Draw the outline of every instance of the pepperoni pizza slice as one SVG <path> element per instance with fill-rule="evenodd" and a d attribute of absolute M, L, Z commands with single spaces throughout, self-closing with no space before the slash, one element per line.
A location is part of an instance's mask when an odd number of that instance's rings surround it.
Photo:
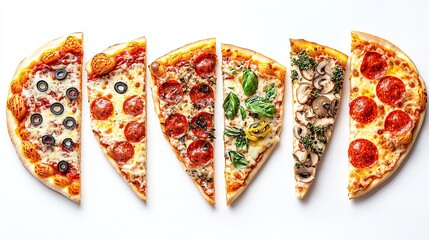
<path fill-rule="evenodd" d="M 215 204 L 214 167 L 214 103 L 216 83 L 216 42 L 214 38 L 199 41 L 182 47 L 159 58 L 149 66 L 152 78 L 152 94 L 163 134 L 170 144 L 180 162 L 182 163 L 186 171 L 209 204 Z"/>
<path fill-rule="evenodd" d="M 88 98 L 90 105 L 91 126 L 103 152 L 113 167 L 124 179 L 141 200 L 146 201 L 146 98 L 145 84 L 146 64 L 146 41 L 144 37 L 129 42 L 115 45 L 108 48 L 95 56 L 85 65 L 88 76 L 87 86 L 88 90 Z"/>
<path fill-rule="evenodd" d="M 76 33 L 50 41 L 21 62 L 16 71 L 10 86 L 7 101 L 7 124 L 9 134 L 17 153 L 23 164 L 30 173 L 45 185 L 78 203 L 80 202 L 80 190 L 81 112 L 81 89 L 83 50 L 82 45 L 83 33 Z"/>
<path fill-rule="evenodd" d="M 245 189 L 263 165 L 280 139 L 280 133 L 282 128 L 283 110 L 283 101 L 285 90 L 285 84 L 286 68 L 270 58 L 251 50 L 227 44 L 222 44 L 222 70 L 224 99 L 223 103 L 225 127 L 224 134 L 225 168 L 226 194 L 227 205 L 231 204 Z"/>
<path fill-rule="evenodd" d="M 327 147 L 333 130 L 340 102 L 342 89 L 345 73 L 346 65 L 348 57 L 344 54 L 334 49 L 311 42 L 291 39 L 291 71 L 294 120 L 293 136 L 293 151 L 295 179 L 295 195 L 302 200 L 306 195 L 314 180 L 318 164 L 322 158 Z"/>
<path fill-rule="evenodd" d="M 354 198 L 364 195 L 377 187 L 394 173 L 408 155 L 416 139 L 422 125 L 425 114 L 427 97 L 425 84 L 412 60 L 396 46 L 386 40 L 369 34 L 358 32 L 352 32 L 350 91 L 350 140 L 348 152 L 349 162 L 349 182 L 348 186 L 349 198 Z"/>

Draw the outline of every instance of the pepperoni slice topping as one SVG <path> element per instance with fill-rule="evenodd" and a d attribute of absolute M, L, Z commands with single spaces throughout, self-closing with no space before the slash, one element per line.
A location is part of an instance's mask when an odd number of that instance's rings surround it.
<path fill-rule="evenodd" d="M 377 96 L 382 102 L 392 106 L 398 103 L 402 102 L 402 101 L 405 97 L 405 93 L 406 91 L 405 86 L 402 80 L 396 77 L 392 76 L 386 76 L 382 78 L 381 78 L 379 82 L 376 87 L 376 92 Z"/>
<path fill-rule="evenodd" d="M 193 142 L 188 146 L 187 150 L 187 154 L 191 162 L 199 166 L 204 166 L 206 165 L 213 159 L 214 155 L 214 151 L 213 147 L 210 142 L 202 140 L 198 140 Z"/>
<path fill-rule="evenodd" d="M 378 110 L 376 102 L 372 99 L 368 97 L 364 96 L 360 96 L 353 100 L 350 105 L 350 116 L 355 120 L 360 123 L 365 124 L 372 122 L 377 116 L 378 114 Z"/>
<path fill-rule="evenodd" d="M 143 122 L 131 121 L 126 126 L 124 130 L 124 134 L 127 140 L 131 142 L 139 142 L 146 136 L 146 132 L 145 125 Z"/>
<path fill-rule="evenodd" d="M 134 95 L 125 100 L 123 104 L 123 111 L 127 114 L 135 117 L 140 115 L 143 114 L 144 104 L 143 106 L 143 101 L 140 96 Z"/>
<path fill-rule="evenodd" d="M 211 86 L 207 84 L 196 84 L 196 85 L 192 87 L 190 91 L 190 95 L 191 101 L 199 107 L 204 107 L 210 103 L 213 102 L 214 98 L 214 94 L 213 90 Z"/>
<path fill-rule="evenodd" d="M 411 117 L 405 112 L 401 110 L 395 110 L 388 114 L 388 116 L 386 117 L 384 126 L 385 130 L 397 135 L 402 135 L 406 133 L 412 129 L 413 125 L 413 123 Z"/>
<path fill-rule="evenodd" d="M 193 117 L 191 121 L 191 128 L 193 133 L 199 138 L 206 138 L 212 134 L 213 130 L 213 115 L 207 112 L 202 112 Z"/>
<path fill-rule="evenodd" d="M 92 118 L 98 120 L 105 120 L 109 118 L 113 113 L 114 108 L 112 102 L 108 99 L 104 97 L 101 97 L 96 99 L 91 103 L 90 107 Z"/>
<path fill-rule="evenodd" d="M 196 74 L 202 78 L 208 78 L 214 75 L 215 74 L 216 60 L 216 55 L 214 54 L 207 53 L 203 53 L 197 57 L 194 61 L 194 64 L 196 68 Z"/>
<path fill-rule="evenodd" d="M 113 147 L 110 154 L 113 159 L 119 164 L 123 164 L 133 157 L 134 153 L 134 148 L 132 144 L 127 141 L 119 141 L 121 142 L 116 142 Z"/>
<path fill-rule="evenodd" d="M 183 136 L 188 130 L 188 123 L 186 118 L 183 114 L 177 113 L 172 113 L 166 120 L 164 124 L 166 134 L 170 137 L 175 138 L 179 138 Z"/>
<path fill-rule="evenodd" d="M 387 63 L 385 59 L 384 59 L 382 55 L 376 52 L 367 52 L 364 56 L 360 70 L 363 75 L 367 78 L 370 79 L 377 79 L 383 76 L 386 72 Z"/>
<path fill-rule="evenodd" d="M 378 159 L 378 150 L 374 143 L 366 139 L 357 139 L 353 141 L 352 141 L 349 146 L 348 153 L 350 163 L 356 168 L 367 168 L 371 167 L 375 164 Z"/>
<path fill-rule="evenodd" d="M 178 81 L 172 80 L 168 80 L 160 85 L 159 88 L 158 93 L 161 99 L 166 102 L 171 104 L 175 104 L 179 103 L 182 99 L 183 97 L 183 93 L 181 85 Z"/>

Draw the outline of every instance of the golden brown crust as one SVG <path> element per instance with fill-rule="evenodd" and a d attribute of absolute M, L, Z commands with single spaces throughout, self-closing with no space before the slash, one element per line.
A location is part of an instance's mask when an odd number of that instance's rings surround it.
<path fill-rule="evenodd" d="M 396 46 L 390 42 L 386 40 L 373 35 L 356 31 L 352 31 L 352 47 L 351 51 L 353 56 L 353 52 L 359 44 L 366 44 L 370 43 L 380 47 L 389 51 L 399 58 L 403 59 L 412 69 L 419 77 L 418 79 L 420 83 L 421 93 L 422 99 L 416 100 L 415 103 L 419 105 L 422 110 L 416 127 L 412 131 L 412 136 L 411 140 L 406 144 L 406 149 L 404 153 L 402 153 L 394 166 L 391 170 L 385 173 L 380 177 L 373 180 L 363 189 L 359 190 L 353 189 L 349 189 L 349 198 L 352 199 L 362 196 L 370 192 L 375 189 L 384 182 L 392 176 L 405 160 L 410 152 L 416 140 L 424 121 L 425 116 L 426 112 L 426 100 L 427 102 L 426 86 L 424 81 L 419 74 L 416 66 L 410 58 L 400 49 Z M 349 165 L 349 171 L 353 171 L 353 167 Z M 409 134 L 408 137 L 411 137 Z"/>
<path fill-rule="evenodd" d="M 250 61 L 256 65 L 257 72 L 271 76 L 276 82 L 277 80 L 278 93 L 284 100 L 285 89 L 286 67 L 280 64 L 276 61 L 260 53 L 248 49 L 228 44 L 222 44 L 222 58 L 229 57 L 233 61 Z M 266 145 L 270 147 L 266 147 L 260 154 L 260 160 L 248 174 L 245 178 L 243 183 L 235 182 L 226 185 L 226 191 L 227 193 L 226 198 L 227 206 L 233 203 L 247 187 L 265 163 L 278 142 L 273 139 L 273 143 Z M 282 123 L 284 114 L 283 101 L 275 105 L 276 109 L 280 117 L 280 123 Z M 276 136 L 280 136 L 282 126 L 280 125 L 276 133 Z M 228 147 L 225 141 L 224 148 L 224 152 L 228 152 Z M 225 171 L 225 178 L 227 173 Z M 228 80 L 224 79 L 224 82 Z M 226 120 L 224 115 L 224 121 Z"/>
<path fill-rule="evenodd" d="M 197 54 L 202 52 L 206 52 L 215 54 L 216 48 L 216 38 L 210 38 L 188 44 L 172 51 L 160 57 L 149 65 L 149 69 L 151 73 L 151 77 L 152 81 L 151 87 L 152 95 L 154 106 L 160 122 L 160 126 L 164 136 L 168 141 L 170 146 L 173 150 L 178 160 L 181 162 L 184 169 L 187 170 L 186 166 L 176 147 L 171 144 L 169 140 L 169 136 L 165 132 L 164 123 L 165 123 L 160 106 L 158 92 L 157 77 L 162 76 L 165 72 L 167 66 L 173 66 L 180 62 L 184 60 L 189 60 Z M 194 183 L 206 201 L 211 205 L 215 205 L 215 198 L 208 195 L 206 193 L 197 181 L 193 179 Z"/>
<path fill-rule="evenodd" d="M 137 47 L 142 47 L 146 48 L 146 37 L 140 37 L 129 42 L 112 45 L 101 52 L 97 54 L 89 61 L 85 64 L 85 68 L 89 76 L 94 75 L 94 77 L 101 76 L 110 72 L 115 69 L 116 63 L 113 57 L 117 54 L 124 51 L 128 51 Z M 131 182 L 126 174 L 122 172 L 117 163 L 110 155 L 108 149 L 105 145 L 101 143 L 99 134 L 94 134 L 99 144 L 99 145 L 110 164 L 115 170 L 119 174 L 138 197 L 142 200 L 146 202 L 147 198 L 146 193 L 141 191 Z M 142 144 L 146 150 L 146 144 L 147 136 L 138 144 Z M 147 122 L 147 118 L 146 111 L 144 111 L 145 114 L 142 119 L 145 122 Z M 144 96 L 146 96 L 146 90 L 144 87 L 143 90 Z M 144 64 L 146 69 L 146 56 Z M 146 83 L 146 75 L 144 75 L 144 80 Z M 91 93 L 88 88 L 88 95 L 92 94 Z M 144 100 L 145 107 L 146 105 L 146 97 Z"/>
<path fill-rule="evenodd" d="M 342 66 L 346 66 L 348 58 L 348 56 L 337 50 L 332 48 L 302 39 L 290 39 L 291 51 L 294 52 L 299 51 L 306 50 L 308 55 L 313 56 L 317 56 L 325 54 L 329 55 L 338 60 L 339 62 Z"/>
<path fill-rule="evenodd" d="M 56 53 L 53 53 L 53 50 L 58 50 L 66 40 L 67 38 L 77 40 L 78 43 L 83 40 L 83 33 L 78 32 L 52 40 L 39 48 L 33 54 L 21 61 L 16 70 L 12 79 L 13 79 L 9 91 L 6 112 L 6 117 L 9 136 L 13 144 L 19 158 L 26 169 L 37 179 L 43 184 L 67 197 L 76 203 L 80 203 L 80 194 L 71 194 L 67 188 L 61 187 L 54 184 L 52 177 L 42 177 L 38 175 L 41 174 L 44 176 L 49 173 L 49 167 L 43 168 L 39 164 L 40 157 L 34 150 L 34 146 L 30 146 L 25 140 L 25 138 L 22 134 L 27 130 L 18 129 L 19 125 L 19 120 L 22 116 L 22 111 L 17 111 L 15 107 L 20 104 L 20 101 L 12 100 L 21 93 L 22 88 L 27 87 L 27 83 L 30 70 L 29 67 L 40 61 L 47 63 L 49 63 L 58 58 Z M 79 137 L 81 132 L 80 127 L 75 130 L 79 131 Z M 80 85 L 81 83 L 81 79 L 76 79 Z M 78 108 L 81 109 L 80 100 Z M 80 116 L 76 121 L 80 122 Z M 17 90 L 19 89 L 18 84 L 21 88 L 18 92 Z M 80 152 L 78 156 L 80 162 Z"/>

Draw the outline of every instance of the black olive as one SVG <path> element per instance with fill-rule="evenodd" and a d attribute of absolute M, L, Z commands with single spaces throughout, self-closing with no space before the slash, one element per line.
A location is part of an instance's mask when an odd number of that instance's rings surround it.
<path fill-rule="evenodd" d="M 64 68 L 60 68 L 56 70 L 54 74 L 56 79 L 59 80 L 64 80 L 67 76 L 68 73 L 67 72 Z"/>
<path fill-rule="evenodd" d="M 66 117 L 63 122 L 64 127 L 67 129 L 73 129 L 76 125 L 76 120 L 72 117 Z"/>
<path fill-rule="evenodd" d="M 38 126 L 39 125 L 43 122 L 43 118 L 41 114 L 36 113 L 32 115 L 31 114 L 30 121 L 34 126 Z"/>
<path fill-rule="evenodd" d="M 128 87 L 127 84 L 126 84 L 123 82 L 117 82 L 116 84 L 115 82 L 114 88 L 116 92 L 120 94 L 125 94 L 123 93 L 127 92 Z"/>
<path fill-rule="evenodd" d="M 51 112 L 55 115 L 59 115 L 63 113 L 64 111 L 64 107 L 61 103 L 57 102 L 55 103 L 53 103 L 50 108 Z"/>
<path fill-rule="evenodd" d="M 70 149 L 73 147 L 74 143 L 72 139 L 70 138 L 65 138 L 62 142 L 62 144 L 65 148 Z"/>
<path fill-rule="evenodd" d="M 69 163 L 67 161 L 63 160 L 62 159 L 59 163 L 58 161 L 58 166 L 57 164 L 58 170 L 62 173 L 67 173 L 67 172 L 69 168 Z"/>
<path fill-rule="evenodd" d="M 78 89 L 75 88 L 75 87 L 71 87 L 67 89 L 66 92 L 67 97 L 71 100 L 77 99 L 79 95 L 79 93 Z"/>
<path fill-rule="evenodd" d="M 42 143 L 46 145 L 53 146 L 55 145 L 55 140 L 53 136 L 49 134 L 45 135 L 42 138 Z"/>
<path fill-rule="evenodd" d="M 45 92 L 47 91 L 49 86 L 47 82 L 43 80 L 39 80 L 41 81 L 38 81 L 36 85 L 37 89 L 41 92 Z"/>
<path fill-rule="evenodd" d="M 200 84 L 199 90 L 198 88 L 199 92 L 207 94 L 210 94 L 210 89 L 208 85 L 204 84 L 202 84 L 201 86 Z"/>

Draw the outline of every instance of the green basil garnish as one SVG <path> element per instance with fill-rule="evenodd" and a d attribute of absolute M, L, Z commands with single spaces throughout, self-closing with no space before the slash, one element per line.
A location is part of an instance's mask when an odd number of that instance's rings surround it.
<path fill-rule="evenodd" d="M 269 101 L 273 101 L 275 98 L 277 94 L 277 89 L 276 91 L 275 83 L 273 83 L 269 85 L 266 89 L 266 97 Z"/>
<path fill-rule="evenodd" d="M 236 115 L 239 109 L 239 105 L 240 103 L 239 98 L 232 92 L 228 94 L 223 103 L 223 108 L 225 112 L 225 115 L 227 119 L 233 119 Z"/>
<path fill-rule="evenodd" d="M 258 79 L 256 75 L 253 71 L 249 69 L 245 69 L 243 72 L 242 81 L 242 86 L 245 94 L 249 96 L 249 95 L 253 95 L 256 91 L 258 87 Z"/>
<path fill-rule="evenodd" d="M 239 108 L 242 119 L 244 121 L 246 117 L 246 113 L 245 109 L 241 106 Z"/>
<path fill-rule="evenodd" d="M 240 136 L 236 138 L 235 145 L 237 149 L 241 149 L 246 148 L 247 151 L 248 149 L 248 139 L 244 136 Z"/>
<path fill-rule="evenodd" d="M 245 159 L 244 155 L 238 152 L 234 151 L 229 151 L 228 154 L 233 166 L 237 169 L 241 169 L 246 167 L 250 165 L 248 163 Z"/>
<path fill-rule="evenodd" d="M 244 135 L 244 131 L 241 129 L 234 127 L 226 126 L 225 130 L 224 131 L 224 135 L 231 137 L 235 137 L 242 136 Z"/>
<path fill-rule="evenodd" d="M 263 98 L 258 96 L 255 96 L 250 98 L 245 101 L 245 106 L 246 104 L 247 109 L 254 113 L 255 113 L 269 117 L 273 117 L 275 112 L 275 106 L 267 101 L 267 100 Z"/>

